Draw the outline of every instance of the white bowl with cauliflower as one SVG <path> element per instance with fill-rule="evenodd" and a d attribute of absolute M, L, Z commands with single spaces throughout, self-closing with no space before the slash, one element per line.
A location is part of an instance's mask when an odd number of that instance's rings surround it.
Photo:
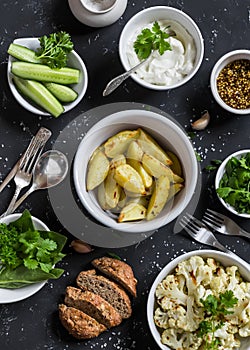
<path fill-rule="evenodd" d="M 227 350 L 249 350 L 250 338 L 250 265 L 239 258 L 222 252 L 211 250 L 196 250 L 182 255 L 173 260 L 163 268 L 155 280 L 149 292 L 147 307 L 147 315 L 150 331 L 160 349 L 165 350 L 177 349 L 188 350 L 208 349 Z"/>

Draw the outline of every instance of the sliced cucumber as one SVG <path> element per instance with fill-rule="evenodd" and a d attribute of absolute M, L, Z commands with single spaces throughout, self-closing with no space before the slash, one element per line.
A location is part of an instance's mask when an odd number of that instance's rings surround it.
<path fill-rule="evenodd" d="M 53 82 L 61 84 L 71 84 L 78 83 L 80 74 L 79 70 L 77 69 L 66 67 L 58 69 L 53 69 L 45 65 L 39 64 L 29 63 L 16 61 L 12 63 L 12 67 L 11 69 L 12 73 L 21 78 L 28 79 L 45 82 Z"/>
<path fill-rule="evenodd" d="M 66 103 L 73 102 L 78 96 L 78 94 L 71 88 L 67 86 L 55 83 L 50 83 L 45 82 L 44 85 L 59 101 Z"/>
<path fill-rule="evenodd" d="M 36 57 L 35 51 L 21 45 L 16 44 L 12 43 L 9 47 L 7 53 L 8 51 L 8 54 L 17 59 L 23 61 L 31 63 L 42 63 L 41 60 Z"/>
<path fill-rule="evenodd" d="M 57 117 L 63 113 L 64 109 L 60 102 L 52 95 L 42 83 L 35 81 L 23 79 L 16 76 L 15 77 L 14 75 L 13 80 L 17 88 L 20 92 L 21 94 L 30 99 L 55 117 Z"/>

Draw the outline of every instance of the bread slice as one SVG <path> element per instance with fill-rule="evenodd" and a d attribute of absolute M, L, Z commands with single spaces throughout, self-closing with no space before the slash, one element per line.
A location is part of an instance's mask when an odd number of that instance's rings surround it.
<path fill-rule="evenodd" d="M 78 287 L 85 291 L 87 290 L 99 295 L 108 302 L 116 309 L 123 319 L 129 318 L 132 313 L 131 303 L 129 298 L 126 292 L 114 282 L 109 280 L 105 277 L 94 274 L 96 270 L 89 270 L 87 271 L 81 271 L 77 277 L 76 282 Z"/>
<path fill-rule="evenodd" d="M 112 258 L 108 257 L 103 257 L 101 258 L 97 258 L 92 261 L 92 265 L 101 272 L 114 280 L 123 286 L 132 296 L 136 297 L 137 293 L 136 290 L 137 280 L 135 279 L 133 271 L 131 267 L 126 263 L 117 259 Z"/>
<path fill-rule="evenodd" d="M 122 319 L 121 315 L 115 310 L 113 306 L 106 301 L 100 296 L 92 292 L 88 291 L 83 291 L 80 289 L 69 286 L 66 289 L 66 293 L 64 301 L 66 305 L 76 308 L 84 312 L 95 319 L 100 323 L 104 324 L 108 328 L 110 328 L 118 325 L 121 323 Z"/>
<path fill-rule="evenodd" d="M 82 311 L 72 307 L 69 307 L 63 304 L 59 304 L 59 317 L 62 324 L 72 336 L 78 339 L 88 339 L 96 337 L 101 333 L 107 329 L 103 324 L 101 324 L 93 318 L 83 312 Z"/>

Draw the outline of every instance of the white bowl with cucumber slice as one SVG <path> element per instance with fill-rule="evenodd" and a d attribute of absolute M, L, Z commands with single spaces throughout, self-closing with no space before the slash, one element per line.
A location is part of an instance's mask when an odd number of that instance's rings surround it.
<path fill-rule="evenodd" d="M 73 50 L 68 54 L 67 67 L 58 70 L 62 72 L 58 74 L 57 70 L 51 73 L 51 69 L 37 60 L 31 50 L 36 50 L 40 47 L 39 38 L 18 38 L 13 41 L 9 48 L 9 57 L 7 71 L 8 82 L 12 93 L 19 104 L 32 113 L 44 116 L 52 115 L 56 117 L 73 109 L 82 99 L 85 95 L 88 83 L 88 78 L 87 69 L 81 57 Z M 22 47 L 29 49 L 29 50 L 22 49 Z M 13 49 L 13 57 L 11 54 Z"/>

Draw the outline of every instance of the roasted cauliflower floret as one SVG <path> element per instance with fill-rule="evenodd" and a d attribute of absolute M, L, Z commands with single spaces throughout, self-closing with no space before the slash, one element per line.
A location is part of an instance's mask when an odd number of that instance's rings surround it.
<path fill-rule="evenodd" d="M 162 334 L 162 343 L 166 345 L 167 345 L 173 349 L 178 350 L 198 350 L 201 345 L 202 341 L 202 339 L 197 337 L 196 333 L 191 333 L 187 332 L 181 333 L 177 330 L 171 329 L 166 329 Z"/>
<path fill-rule="evenodd" d="M 188 296 L 184 293 L 182 285 L 183 286 L 185 284 L 181 281 L 183 281 L 183 277 L 171 275 L 169 275 L 157 286 L 155 295 L 156 295 L 157 300 L 159 300 L 165 296 L 173 300 L 176 300 L 179 304 L 184 305 L 186 305 L 187 297 Z"/>
<path fill-rule="evenodd" d="M 162 308 L 157 308 L 155 311 L 154 315 L 154 319 L 155 323 L 158 327 L 166 329 L 167 327 L 168 329 L 168 322 L 169 318 L 167 313 L 162 310 L 160 309 Z"/>

